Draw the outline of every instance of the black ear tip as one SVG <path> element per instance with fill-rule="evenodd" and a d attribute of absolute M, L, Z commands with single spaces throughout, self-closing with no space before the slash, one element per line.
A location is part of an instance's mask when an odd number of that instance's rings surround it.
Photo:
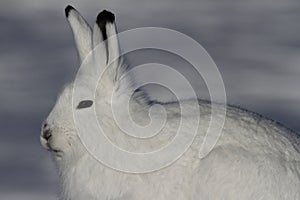
<path fill-rule="evenodd" d="M 68 17 L 71 10 L 75 10 L 75 8 L 73 6 L 69 5 L 67 7 L 66 5 L 65 12 L 66 17 Z"/>
<path fill-rule="evenodd" d="M 98 14 L 97 19 L 97 23 L 106 22 L 108 22 L 113 23 L 115 20 L 115 16 L 112 12 L 105 10 L 104 10 Z"/>

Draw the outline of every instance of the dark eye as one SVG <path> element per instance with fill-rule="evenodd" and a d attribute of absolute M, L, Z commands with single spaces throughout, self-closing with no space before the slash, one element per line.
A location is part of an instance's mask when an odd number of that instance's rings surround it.
<path fill-rule="evenodd" d="M 82 101 L 78 104 L 77 109 L 81 109 L 91 107 L 93 105 L 93 101 L 89 100 L 84 100 Z"/>

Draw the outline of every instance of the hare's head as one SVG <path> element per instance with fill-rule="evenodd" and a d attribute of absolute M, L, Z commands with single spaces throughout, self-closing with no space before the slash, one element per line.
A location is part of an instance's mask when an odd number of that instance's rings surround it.
<path fill-rule="evenodd" d="M 86 67 L 78 72 L 76 80 L 66 86 L 60 95 L 54 107 L 48 117 L 43 124 L 41 136 L 41 142 L 44 147 L 54 153 L 57 158 L 71 157 L 81 155 L 85 151 L 80 141 L 74 124 L 73 113 L 74 112 L 89 108 L 97 103 L 109 105 L 112 100 L 111 93 L 118 93 L 123 94 L 122 88 L 126 87 L 130 85 L 129 81 L 123 81 L 120 85 L 122 72 L 127 70 L 119 56 L 119 50 L 118 41 L 116 35 L 115 19 L 114 14 L 105 10 L 98 14 L 96 24 L 92 30 L 77 10 L 68 5 L 65 10 L 67 19 L 72 30 L 81 64 L 85 63 Z M 98 85 L 96 88 L 96 96 L 97 102 L 92 99 L 85 96 L 85 92 L 92 89 L 89 83 L 98 79 Z M 79 89 L 79 93 L 82 92 L 82 99 L 73 102 L 74 85 Z M 99 82 L 99 73 L 103 74 Z"/>

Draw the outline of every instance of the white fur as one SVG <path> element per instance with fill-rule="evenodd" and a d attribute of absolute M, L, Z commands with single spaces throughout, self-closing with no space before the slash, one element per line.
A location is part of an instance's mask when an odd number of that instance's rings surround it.
<path fill-rule="evenodd" d="M 199 132 L 194 142 L 187 152 L 178 160 L 170 166 L 158 171 L 146 174 L 130 174 L 119 172 L 105 166 L 96 160 L 88 153 L 79 140 L 74 124 L 71 111 L 72 83 L 65 87 L 55 106 L 46 121 L 52 130 L 52 136 L 48 143 L 53 155 L 61 180 L 61 192 L 60 199 L 65 200 L 215 200 L 265 199 L 269 200 L 284 199 L 293 200 L 300 199 L 300 141 L 297 135 L 277 123 L 253 113 L 231 106 L 227 106 L 227 117 L 221 138 L 208 156 L 201 160 L 198 156 L 200 147 L 210 119 L 210 103 L 203 101 L 199 101 L 201 120 Z M 112 91 L 117 88 L 118 103 L 122 106 L 122 99 L 131 93 L 130 85 L 132 80 L 113 79 L 123 73 L 122 69 L 126 69 L 120 60 L 119 65 L 104 76 L 97 90 L 97 114 L 104 127 L 106 133 L 112 133 L 107 136 L 120 147 L 130 150 L 137 151 L 156 149 L 164 144 L 169 140 L 177 126 L 180 115 L 177 103 L 159 104 L 165 107 L 169 116 L 168 121 L 160 136 L 141 142 L 119 133 L 118 129 L 110 113 L 111 97 Z M 76 10 L 72 10 L 69 18 L 74 34 L 81 61 L 91 49 L 91 41 L 95 44 L 101 43 L 102 38 L 101 32 L 96 25 L 94 35 L 92 35 L 86 23 Z M 142 123 L 148 120 L 147 113 L 150 106 L 146 95 L 141 92 L 133 100 L 131 107 L 133 111 L 133 118 Z M 118 53 L 116 41 L 112 41 L 108 46 L 108 52 Z M 108 35 L 115 33 L 114 24 L 109 24 Z M 188 107 L 189 101 L 181 103 Z M 181 116 L 192 119 L 194 116 Z M 225 107 L 221 105 L 217 106 L 221 109 Z M 45 145 L 43 137 L 41 142 Z"/>

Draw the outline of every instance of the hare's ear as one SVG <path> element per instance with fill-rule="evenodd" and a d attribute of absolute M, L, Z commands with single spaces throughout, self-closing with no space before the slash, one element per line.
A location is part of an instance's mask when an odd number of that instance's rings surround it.
<path fill-rule="evenodd" d="M 72 30 L 77 49 L 81 63 L 85 58 L 92 50 L 92 31 L 89 25 L 88 24 L 76 9 L 69 5 L 65 8 L 65 11 L 66 17 L 69 23 Z"/>
<path fill-rule="evenodd" d="M 120 54 L 116 28 L 115 22 L 115 18 L 114 14 L 108 11 L 104 10 L 98 14 L 96 23 L 94 29 L 93 41 L 94 47 L 95 48 L 99 49 L 97 57 L 100 56 L 102 61 L 104 61 L 106 65 L 107 64 L 112 64 L 116 66 L 119 64 L 119 56 Z"/>

